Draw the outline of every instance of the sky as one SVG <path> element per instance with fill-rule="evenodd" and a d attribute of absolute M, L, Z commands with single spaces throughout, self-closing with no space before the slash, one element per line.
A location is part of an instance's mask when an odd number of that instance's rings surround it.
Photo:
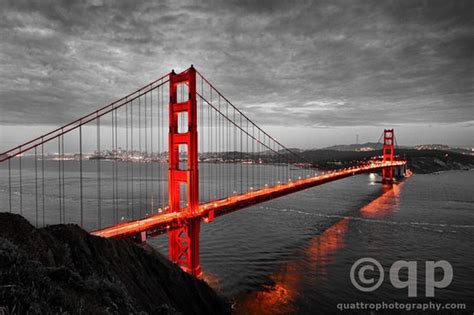
<path fill-rule="evenodd" d="M 0 0 L 0 152 L 82 116 L 119 98 L 174 69 L 180 72 L 192 64 L 212 82 L 238 107 L 273 136 L 289 147 L 318 148 L 335 144 L 354 143 L 358 134 L 360 142 L 376 141 L 385 127 L 394 127 L 399 144 L 408 145 L 427 143 L 474 146 L 474 2 L 461 0 L 347 1 L 116 1 L 95 0 L 81 1 L 43 1 Z"/>

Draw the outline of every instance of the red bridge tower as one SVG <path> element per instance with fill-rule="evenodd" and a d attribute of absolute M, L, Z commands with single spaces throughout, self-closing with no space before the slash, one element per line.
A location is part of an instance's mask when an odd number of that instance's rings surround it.
<path fill-rule="evenodd" d="M 393 162 L 394 160 L 394 130 L 392 129 L 385 129 L 384 131 L 383 148 L 383 162 Z M 394 170 L 392 166 L 388 168 L 384 168 L 382 171 L 382 183 L 385 184 L 393 183 Z"/>
<path fill-rule="evenodd" d="M 173 70 L 170 76 L 169 129 L 169 212 L 187 211 L 191 213 L 198 211 L 199 201 L 198 151 L 197 116 L 196 85 L 196 70 L 191 66 L 188 70 L 180 74 L 175 74 Z M 199 261 L 199 244 L 200 218 L 188 220 L 181 228 L 169 232 L 169 259 L 178 264 L 186 271 L 197 277 L 201 275 L 201 269 Z M 180 169 L 179 154 L 181 148 L 186 148 L 187 154 L 187 166 Z M 181 115 L 187 116 L 187 130 L 178 130 L 178 119 Z M 188 93 L 187 100 L 178 99 L 178 88 L 181 84 Z M 186 190 L 187 200 L 181 200 L 181 190 Z"/>

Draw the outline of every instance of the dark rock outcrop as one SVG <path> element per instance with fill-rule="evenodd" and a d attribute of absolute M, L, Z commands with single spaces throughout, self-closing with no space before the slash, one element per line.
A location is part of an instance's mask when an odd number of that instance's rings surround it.
<path fill-rule="evenodd" d="M 146 249 L 127 240 L 106 239 L 90 235 L 76 225 L 59 225 L 36 229 L 22 217 L 14 214 L 0 213 L 0 308 L 8 313 L 47 314 L 45 313 L 118 314 L 148 313 L 153 314 L 223 314 L 230 313 L 229 307 L 206 283 L 187 274 L 151 248 Z"/>

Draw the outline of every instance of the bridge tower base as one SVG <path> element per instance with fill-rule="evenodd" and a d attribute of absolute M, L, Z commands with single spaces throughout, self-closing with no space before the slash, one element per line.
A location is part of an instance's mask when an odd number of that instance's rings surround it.
<path fill-rule="evenodd" d="M 196 72 L 192 66 L 186 71 L 176 75 L 173 70 L 170 75 L 169 130 L 169 212 L 176 212 L 186 211 L 192 213 L 197 212 L 199 208 L 199 200 L 198 153 L 197 113 L 196 92 Z M 199 259 L 199 241 L 200 219 L 192 219 L 184 223 L 182 228 L 169 232 L 169 256 L 170 260 L 180 265 L 182 269 L 198 277 L 202 274 Z M 187 166 L 180 165 L 180 147 L 182 152 L 187 151 Z M 185 121 L 187 117 L 187 130 L 178 130 L 178 118 Z M 181 99 L 178 99 L 178 88 L 180 88 Z M 184 194 L 187 200 L 180 200 Z"/>
<path fill-rule="evenodd" d="M 394 177 L 397 178 L 401 178 L 405 177 L 406 173 L 406 164 L 403 164 L 405 165 L 395 167 L 394 170 Z"/>
<path fill-rule="evenodd" d="M 384 129 L 383 146 L 383 162 L 394 162 L 394 129 Z M 382 184 L 392 184 L 394 179 L 394 168 L 392 167 L 382 169 Z"/>

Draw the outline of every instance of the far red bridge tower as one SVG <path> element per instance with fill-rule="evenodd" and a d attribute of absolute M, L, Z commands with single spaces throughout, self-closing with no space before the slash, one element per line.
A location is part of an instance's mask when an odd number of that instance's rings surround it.
<path fill-rule="evenodd" d="M 388 162 L 393 163 L 394 159 L 394 129 L 384 129 L 383 146 L 383 162 Z M 382 169 L 382 184 L 388 184 L 393 183 L 394 171 L 393 167 L 391 167 Z"/>

